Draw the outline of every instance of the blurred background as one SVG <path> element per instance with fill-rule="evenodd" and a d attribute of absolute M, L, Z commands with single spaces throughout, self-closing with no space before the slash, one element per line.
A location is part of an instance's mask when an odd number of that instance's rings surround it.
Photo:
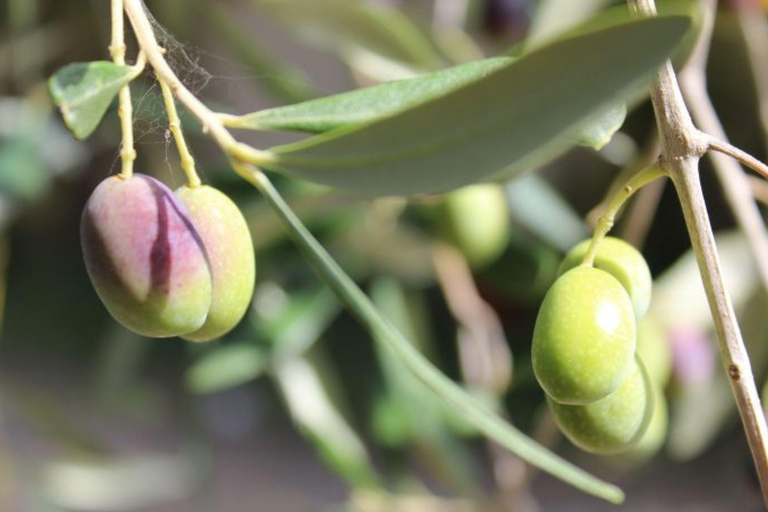
<path fill-rule="evenodd" d="M 224 339 L 198 346 L 178 339 L 146 340 L 123 329 L 108 315 L 88 281 L 79 246 L 79 214 L 95 185 L 118 170 L 119 123 L 113 109 L 87 143 L 74 141 L 47 96 L 46 78 L 70 62 L 108 59 L 109 2 L 102 0 L 0 0 L 0 485 L 1 511 L 451 512 L 611 510 L 615 508 L 534 471 L 476 434 L 472 427 L 425 392 L 355 322 L 314 275 L 258 193 L 237 178 L 194 121 L 185 124 L 203 178 L 231 195 L 239 203 L 252 229 L 258 264 L 257 290 L 247 319 Z M 588 236 L 601 202 L 619 174 L 653 154 L 655 125 L 651 107 L 646 100 L 632 108 L 620 131 L 600 149 L 577 147 L 551 164 L 507 183 L 472 187 L 441 197 L 375 200 L 274 176 L 290 204 L 377 304 L 435 364 L 530 435 L 577 464 L 621 486 L 627 493 L 626 511 L 761 511 L 760 491 L 714 341 L 708 310 L 674 192 L 662 184 L 644 189 L 625 211 L 615 232 L 643 250 L 655 278 L 653 307 L 641 326 L 640 350 L 665 392 L 650 435 L 625 456 L 597 457 L 580 452 L 556 432 L 530 368 L 530 343 L 537 310 L 566 250 Z M 615 2 L 596 0 L 330 0 L 323 16 L 302 16 L 301 0 L 146 0 L 171 64 L 187 85 L 221 112 L 243 113 L 345 91 L 498 54 L 527 41 L 549 37 Z M 732 142 L 764 161 L 767 134 L 760 113 L 767 105 L 768 21 L 757 3 L 736 0 L 718 5 L 708 69 L 710 95 Z M 726 276 L 761 385 L 768 365 L 768 303 L 741 235 L 737 232 L 707 161 L 701 169 Z M 152 174 L 175 188 L 184 181 L 167 127 L 159 89 L 150 76 L 133 84 L 140 172 Z M 248 133 L 241 137 L 259 148 L 299 138 L 294 134 Z M 768 198 L 764 183 L 752 182 L 760 202 Z M 130 36 L 129 61 L 136 55 Z"/>

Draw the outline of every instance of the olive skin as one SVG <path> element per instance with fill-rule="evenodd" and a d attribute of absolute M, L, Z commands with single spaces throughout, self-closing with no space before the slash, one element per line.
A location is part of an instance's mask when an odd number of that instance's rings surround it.
<path fill-rule="evenodd" d="M 665 387 L 670 378 L 672 370 L 672 351 L 665 328 L 655 316 L 647 315 L 637 322 L 637 353 L 642 357 L 652 381 L 660 388 Z"/>
<path fill-rule="evenodd" d="M 625 288 L 631 299 L 635 312 L 636 318 L 641 318 L 647 313 L 651 300 L 652 278 L 650 270 L 645 259 L 639 251 L 628 243 L 620 239 L 612 237 L 606 237 L 601 240 L 597 250 L 594 262 L 594 267 L 601 269 L 613 275 Z M 573 248 L 566 256 L 560 268 L 560 275 L 580 265 L 589 247 L 591 240 L 584 240 Z"/>
<path fill-rule="evenodd" d="M 221 337 L 235 327 L 243 317 L 249 307 L 254 289 L 256 273 L 256 267 L 253 244 L 249 230 L 243 215 L 233 201 L 223 193 L 211 186 L 199 186 L 195 187 L 183 186 L 176 191 L 176 196 L 187 208 L 193 223 L 205 246 L 210 264 L 213 286 L 211 305 L 207 318 L 202 327 L 194 332 L 186 334 L 182 338 L 192 341 L 207 341 Z"/>
<path fill-rule="evenodd" d="M 130 178 L 114 177 L 107 178 L 94 190 L 85 207 L 81 220 L 81 241 L 86 268 L 97 293 L 112 316 L 130 330 L 148 337 L 168 337 L 182 335 L 199 329 L 205 322 L 211 302 L 212 281 L 205 249 L 186 209 L 166 186 L 149 176 L 138 174 Z"/>
<path fill-rule="evenodd" d="M 536 378 L 550 398 L 562 404 L 587 404 L 605 398 L 617 388 L 631 366 L 636 346 L 636 323 L 631 302 L 624 288 L 615 278 L 606 272 L 592 267 L 580 266 L 569 271 L 558 278 L 548 291 L 537 316 L 532 342 L 532 363 Z"/>
<path fill-rule="evenodd" d="M 507 246 L 511 234 L 507 204 L 503 189 L 499 184 L 479 184 L 466 187 L 448 194 L 444 200 L 443 209 L 446 222 L 447 237 L 464 255 L 472 267 L 477 268 L 484 267 L 499 258 Z"/>
<path fill-rule="evenodd" d="M 652 382 L 654 394 L 654 410 L 647 429 L 637 442 L 621 455 L 626 462 L 634 463 L 638 463 L 646 461 L 656 455 L 663 446 L 667 438 L 669 426 L 669 417 L 667 399 L 657 386 Z M 653 382 L 653 378 L 650 374 L 650 368 L 648 368 L 650 377 Z"/>
<path fill-rule="evenodd" d="M 639 358 L 637 358 L 626 376 L 615 391 L 601 400 L 587 405 L 570 405 L 558 404 L 548 397 L 548 404 L 557 424 L 568 439 L 581 449 L 592 453 L 608 455 L 620 453 L 629 449 L 638 442 L 645 433 L 651 420 L 654 409 L 654 395 L 650 380 Z"/>

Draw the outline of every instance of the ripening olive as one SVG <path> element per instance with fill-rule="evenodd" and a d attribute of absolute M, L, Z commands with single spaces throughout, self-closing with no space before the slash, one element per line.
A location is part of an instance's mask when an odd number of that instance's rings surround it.
<path fill-rule="evenodd" d="M 142 335 L 154 337 L 167 337 L 185 334 L 199 329 L 205 321 L 211 302 L 211 276 L 205 250 L 186 209 L 165 185 L 147 175 L 136 175 L 130 178 L 110 177 L 103 181 L 95 190 L 86 204 L 81 221 L 81 241 L 87 271 L 100 298 L 114 318 L 128 328 Z"/>
<path fill-rule="evenodd" d="M 594 266 L 611 274 L 624 286 L 631 299 L 637 319 L 643 317 L 648 310 L 651 298 L 652 277 L 646 261 L 640 252 L 631 245 L 620 239 L 606 236 L 599 244 L 595 257 Z M 592 240 L 585 240 L 574 247 L 566 256 L 560 268 L 561 274 L 581 264 Z"/>
<path fill-rule="evenodd" d="M 176 196 L 187 208 L 193 223 L 207 251 L 213 283 L 212 298 L 210 308 L 206 321 L 199 330 L 183 335 L 185 339 L 193 341 L 206 341 L 221 337 L 237 325 L 247 310 L 253 295 L 256 269 L 253 244 L 246 222 L 237 206 L 224 194 L 218 190 L 209 186 L 185 187 L 176 190 Z"/>
<path fill-rule="evenodd" d="M 466 187 L 448 194 L 445 199 L 444 206 L 448 239 L 462 252 L 473 267 L 481 267 L 493 262 L 503 253 L 510 238 L 510 230 L 508 212 L 505 195 L 502 187 L 495 184 L 480 184 Z"/>
<path fill-rule="evenodd" d="M 616 389 L 630 368 L 636 345 L 636 326 L 631 302 L 624 288 L 613 276 L 602 270 L 591 267 L 580 266 L 567 272 L 558 278 L 547 293 L 538 314 L 534 331 L 532 349 L 532 364 L 537 379 L 547 394 L 554 400 L 563 404 L 587 404 L 604 398 Z"/>
<path fill-rule="evenodd" d="M 646 432 L 654 409 L 651 383 L 640 360 L 636 358 L 626 376 L 615 391 L 601 400 L 585 405 L 570 405 L 560 404 L 548 398 L 548 403 L 558 425 L 569 440 L 582 449 L 593 453 L 604 454 L 620 453 L 632 447 Z"/>

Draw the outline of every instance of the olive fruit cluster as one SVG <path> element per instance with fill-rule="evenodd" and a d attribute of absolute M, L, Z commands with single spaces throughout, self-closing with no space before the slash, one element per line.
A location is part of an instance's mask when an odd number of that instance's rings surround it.
<path fill-rule="evenodd" d="M 81 239 L 86 268 L 97 293 L 113 317 L 126 327 L 142 335 L 153 337 L 181 336 L 191 341 L 205 341 L 218 338 L 233 328 L 242 318 L 250 304 L 255 282 L 255 259 L 249 229 L 239 209 L 225 194 L 209 186 L 183 187 L 174 192 L 153 177 L 137 174 L 130 178 L 110 177 L 100 183 L 87 202 L 81 221 Z"/>
<path fill-rule="evenodd" d="M 605 238 L 600 243 L 592 266 L 581 265 L 590 243 L 589 239 L 578 245 L 567 255 L 560 268 L 560 275 L 547 293 L 539 312 L 534 331 L 532 351 L 533 368 L 537 379 L 547 395 L 547 401 L 560 428 L 573 443 L 587 451 L 604 454 L 617 453 L 627 450 L 641 438 L 647 429 L 654 411 L 654 390 L 643 361 L 637 353 L 637 320 L 647 312 L 650 300 L 651 274 L 641 254 L 627 243 L 615 238 Z"/>

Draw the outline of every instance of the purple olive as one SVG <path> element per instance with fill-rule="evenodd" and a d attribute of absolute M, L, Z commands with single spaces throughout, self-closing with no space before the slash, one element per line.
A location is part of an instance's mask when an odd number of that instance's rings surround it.
<path fill-rule="evenodd" d="M 145 175 L 136 175 L 130 178 L 111 177 L 103 181 L 94 191 L 87 203 L 81 221 L 81 238 L 84 257 L 89 276 L 100 298 L 114 318 L 126 327 L 142 335 L 154 337 L 168 337 L 186 334 L 197 330 L 205 323 L 211 303 L 212 281 L 207 254 L 202 241 L 191 220 L 187 211 L 170 189 L 155 179 Z"/>

